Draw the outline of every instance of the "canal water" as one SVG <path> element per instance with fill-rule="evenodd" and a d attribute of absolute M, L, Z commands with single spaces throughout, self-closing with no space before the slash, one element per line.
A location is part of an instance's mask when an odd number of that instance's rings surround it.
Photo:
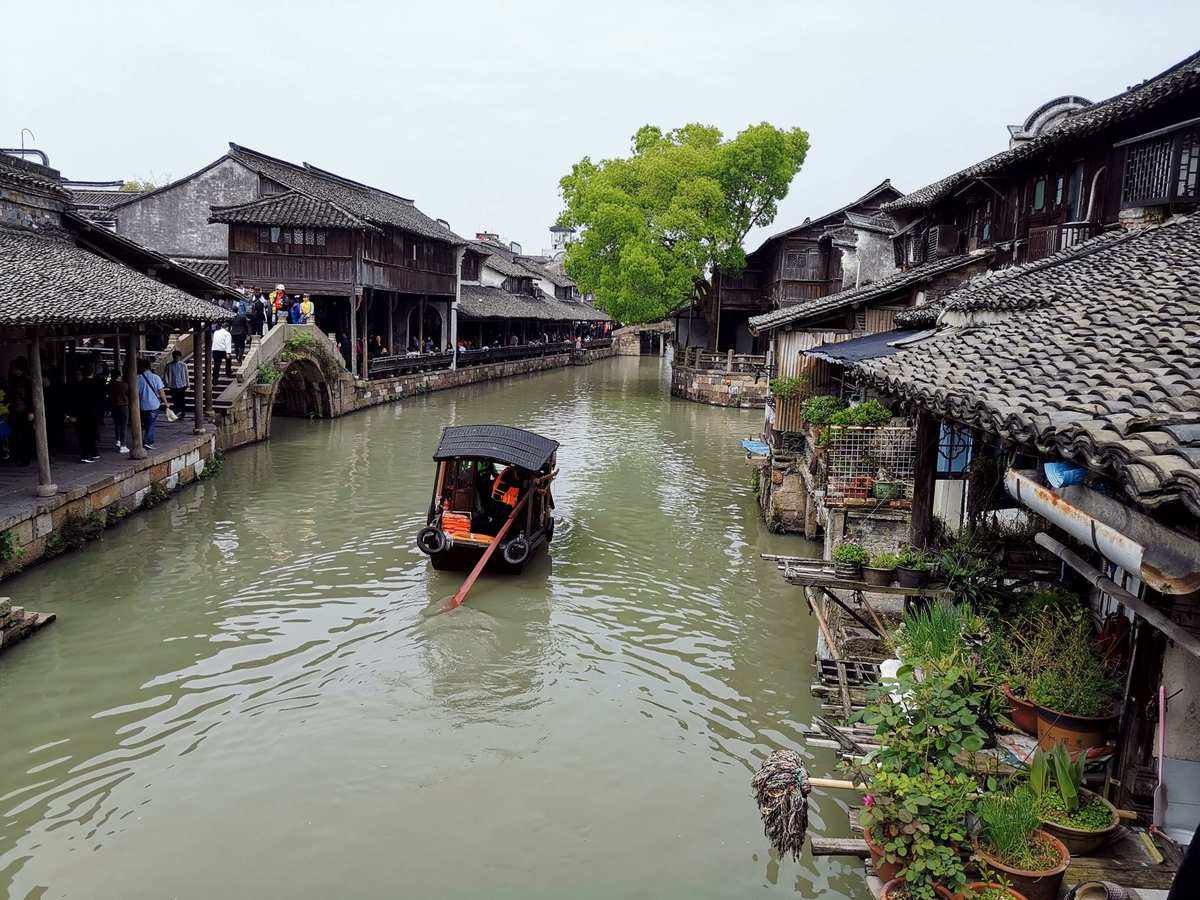
<path fill-rule="evenodd" d="M 2 587 L 22 606 L 59 614 L 58 622 L 0 658 L 0 897 L 302 897 L 699 898 L 763 896 L 863 897 L 864 885 L 848 861 L 774 859 L 762 835 L 748 783 L 755 766 L 770 749 L 796 746 L 814 705 L 808 690 L 815 628 L 798 596 L 758 554 L 805 552 L 803 540 L 770 535 L 759 520 L 739 440 L 756 432 L 761 413 L 713 408 L 670 399 L 665 360 L 628 358 L 416 398 L 330 422 L 277 421 L 271 443 L 232 453 L 218 478 L 187 488 L 158 509 L 133 517 L 79 553 L 31 570 Z M 443 425 L 489 422 L 524 426 L 560 439 L 556 533 L 551 554 L 514 579 L 485 578 L 459 611 L 431 615 L 462 577 L 433 571 L 413 546 L 433 483 L 431 455 Z M 814 794 L 813 830 L 845 835 L 844 799 Z M 814 773 L 832 772 L 832 753 L 812 755 Z"/>

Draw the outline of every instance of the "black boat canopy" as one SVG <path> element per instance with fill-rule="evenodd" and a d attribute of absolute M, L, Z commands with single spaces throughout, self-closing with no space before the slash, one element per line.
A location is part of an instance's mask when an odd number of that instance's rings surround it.
<path fill-rule="evenodd" d="M 491 459 L 535 472 L 544 467 L 559 447 L 558 442 L 526 430 L 499 425 L 444 426 L 441 439 L 433 458 L 438 461 L 461 457 Z"/>

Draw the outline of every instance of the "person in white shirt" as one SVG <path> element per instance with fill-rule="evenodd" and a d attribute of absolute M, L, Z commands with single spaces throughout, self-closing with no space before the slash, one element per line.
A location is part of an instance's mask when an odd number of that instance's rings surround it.
<path fill-rule="evenodd" d="M 232 336 L 225 324 L 221 323 L 213 334 L 212 353 L 214 374 L 218 373 L 223 361 L 225 368 L 226 377 L 232 378 L 231 362 L 232 350 Z"/>

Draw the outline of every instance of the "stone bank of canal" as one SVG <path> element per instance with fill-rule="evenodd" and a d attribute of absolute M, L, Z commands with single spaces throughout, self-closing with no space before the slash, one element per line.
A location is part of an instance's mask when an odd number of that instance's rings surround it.
<path fill-rule="evenodd" d="M 220 477 L 188 488 L 74 555 L 14 578 L 7 588 L 26 607 L 60 614 L 58 623 L 0 660 L 0 892 L 15 897 L 598 897 L 863 896 L 860 867 L 836 860 L 772 861 L 749 792 L 749 777 L 763 754 L 782 746 L 796 747 L 813 709 L 809 688 L 815 628 L 800 599 L 759 552 L 802 553 L 802 541 L 770 535 L 760 523 L 737 441 L 757 430 L 760 415 L 670 400 L 666 359 L 623 358 L 507 382 L 424 396 L 330 422 L 277 422 L 272 442 L 230 454 Z M 427 615 L 459 583 L 452 573 L 434 573 L 412 544 L 431 490 L 431 454 L 442 424 L 485 421 L 521 425 L 561 439 L 557 534 L 550 554 L 516 579 L 483 581 L 464 608 L 450 615 Z M 813 830 L 844 835 L 845 813 L 833 797 L 814 795 Z M 830 771 L 832 753 L 817 750 L 813 771 Z"/>

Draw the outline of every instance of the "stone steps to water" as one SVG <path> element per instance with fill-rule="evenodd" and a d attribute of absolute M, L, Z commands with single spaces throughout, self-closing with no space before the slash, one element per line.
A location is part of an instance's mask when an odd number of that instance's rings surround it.
<path fill-rule="evenodd" d="M 13 605 L 10 598 L 0 598 L 0 651 L 5 650 L 56 619 L 56 615 L 27 611 L 22 607 Z"/>

